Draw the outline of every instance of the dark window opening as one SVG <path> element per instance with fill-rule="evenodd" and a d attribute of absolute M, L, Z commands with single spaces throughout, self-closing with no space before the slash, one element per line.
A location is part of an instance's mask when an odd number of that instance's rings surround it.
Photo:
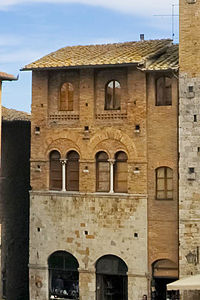
<path fill-rule="evenodd" d="M 66 186 L 68 191 L 79 191 L 79 154 L 75 151 L 70 151 L 67 155 L 67 170 L 66 175 L 67 173 L 66 182 Z"/>
<path fill-rule="evenodd" d="M 61 190 L 62 184 L 62 167 L 60 161 L 60 154 L 59 152 L 54 150 L 50 154 L 50 189 L 53 190 Z"/>
<path fill-rule="evenodd" d="M 78 269 L 79 265 L 78 262 L 74 256 L 67 252 L 62 251 L 58 251 L 51 255 L 48 261 L 49 271 L 49 295 L 50 299 L 58 299 L 56 298 L 63 299 L 79 299 L 79 276 Z"/>
<path fill-rule="evenodd" d="M 100 152 L 96 154 L 96 190 L 100 192 L 108 192 L 110 188 L 110 165 L 108 161 L 108 157 L 107 153 L 103 152 Z"/>
<path fill-rule="evenodd" d="M 126 193 L 128 188 L 127 185 L 128 169 L 127 160 L 127 156 L 125 152 L 120 151 L 115 154 L 114 174 L 114 191 L 117 192 Z"/>
<path fill-rule="evenodd" d="M 121 91 L 121 86 L 119 82 L 115 80 L 111 80 L 106 86 L 105 93 L 105 110 L 120 110 Z"/>
<path fill-rule="evenodd" d="M 6 271 L 3 271 L 2 274 L 2 294 L 3 298 L 6 298 Z"/>
<path fill-rule="evenodd" d="M 99 300 L 108 300 L 112 299 L 117 300 L 127 300 L 128 298 L 127 277 L 127 273 L 128 269 L 124 261 L 117 257 L 112 255 L 106 255 L 98 260 L 96 266 L 96 299 Z"/>
<path fill-rule="evenodd" d="M 172 105 L 172 79 L 168 77 L 163 77 L 165 76 L 158 78 L 156 81 L 156 105 L 159 106 L 165 106 Z"/>

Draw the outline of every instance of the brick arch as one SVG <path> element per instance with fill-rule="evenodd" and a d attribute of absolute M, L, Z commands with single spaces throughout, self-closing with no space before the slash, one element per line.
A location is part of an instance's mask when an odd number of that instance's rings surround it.
<path fill-rule="evenodd" d="M 79 155 L 81 159 L 81 152 L 79 147 L 72 140 L 64 138 L 63 139 L 59 138 L 60 139 L 55 140 L 48 145 L 46 152 L 46 157 L 48 158 L 50 152 L 55 149 L 59 149 L 60 155 L 61 153 L 61 158 L 65 158 L 67 153 L 72 150 L 76 151 Z"/>
<path fill-rule="evenodd" d="M 133 141 L 128 135 L 124 133 L 120 130 L 119 129 L 107 128 L 108 129 L 99 130 L 90 140 L 89 146 L 92 156 L 98 149 L 102 149 L 102 144 L 104 144 L 104 148 L 107 140 L 107 148 L 105 148 L 111 155 L 113 158 L 113 154 L 117 152 L 118 151 L 125 151 L 127 155 L 130 160 L 134 159 L 138 157 L 137 152 L 135 145 Z M 114 150 L 113 151 L 113 146 L 114 142 L 115 144 Z"/>

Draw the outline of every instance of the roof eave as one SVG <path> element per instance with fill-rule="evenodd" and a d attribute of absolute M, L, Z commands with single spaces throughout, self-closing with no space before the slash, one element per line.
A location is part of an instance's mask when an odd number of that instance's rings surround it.
<path fill-rule="evenodd" d="M 67 69 L 80 69 L 93 68 L 118 67 L 136 66 L 142 62 L 132 62 L 134 63 L 130 63 L 112 64 L 104 64 L 90 65 L 86 65 L 68 66 L 48 67 L 44 67 L 38 68 L 40 67 L 34 68 L 23 68 L 19 70 L 21 71 L 40 71 L 51 70 L 55 70 L 60 69 L 58 70 Z"/>

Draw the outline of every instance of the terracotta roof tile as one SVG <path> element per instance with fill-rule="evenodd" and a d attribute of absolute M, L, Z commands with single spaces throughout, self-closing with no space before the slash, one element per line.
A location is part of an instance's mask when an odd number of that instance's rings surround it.
<path fill-rule="evenodd" d="M 5 80 L 17 80 L 18 78 L 10 74 L 8 74 L 4 72 L 0 72 L 0 81 Z"/>
<path fill-rule="evenodd" d="M 154 40 L 135 42 L 130 42 L 110 44 L 98 45 L 78 46 L 66 47 L 51 53 L 36 61 L 25 66 L 22 70 L 27 70 L 51 68 L 60 68 L 75 67 L 88 66 L 107 65 L 130 64 L 143 64 L 147 60 L 152 57 L 160 55 L 165 52 L 167 48 L 171 46 L 171 40 L 167 39 L 165 40 Z"/>
<path fill-rule="evenodd" d="M 177 45 L 172 45 L 172 46 L 168 48 L 166 52 L 153 60 L 152 61 L 148 66 L 147 69 L 150 70 L 165 70 L 172 69 L 176 70 L 178 69 L 179 59 L 179 46 Z"/>
<path fill-rule="evenodd" d="M 13 109 L 9 109 L 5 107 L 2 106 L 2 120 L 5 121 L 30 121 L 31 115 L 29 113 L 21 111 L 18 111 Z"/>

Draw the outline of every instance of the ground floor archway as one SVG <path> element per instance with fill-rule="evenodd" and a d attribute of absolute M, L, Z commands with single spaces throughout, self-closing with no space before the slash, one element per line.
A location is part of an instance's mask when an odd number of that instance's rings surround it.
<path fill-rule="evenodd" d="M 179 293 L 176 291 L 167 291 L 166 285 L 178 279 L 178 269 L 177 265 L 173 262 L 167 259 L 163 259 L 157 261 L 152 264 L 152 272 L 151 293 L 151 299 L 154 300 L 178 300 L 179 298 Z"/>
<path fill-rule="evenodd" d="M 71 254 L 67 252 L 63 251 L 58 251 L 51 254 L 48 260 L 49 276 L 49 299 L 79 299 L 79 274 L 78 269 L 79 265 L 77 259 Z"/>
<path fill-rule="evenodd" d="M 128 295 L 127 276 L 128 268 L 126 264 L 123 260 L 116 256 L 112 255 L 105 255 L 98 260 L 96 264 L 96 300 L 128 300 Z"/>

